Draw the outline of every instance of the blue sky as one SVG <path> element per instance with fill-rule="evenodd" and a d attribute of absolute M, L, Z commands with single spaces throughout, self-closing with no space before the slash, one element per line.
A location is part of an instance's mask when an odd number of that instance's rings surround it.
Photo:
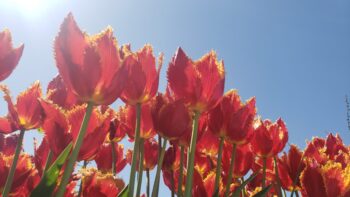
<path fill-rule="evenodd" d="M 52 51 L 53 41 L 65 16 L 71 11 L 80 27 L 91 34 L 97 33 L 109 25 L 113 27 L 119 43 L 131 43 L 133 49 L 138 49 L 146 43 L 152 43 L 156 53 L 164 52 L 165 57 L 160 84 L 160 91 L 164 90 L 166 83 L 165 75 L 167 64 L 178 46 L 182 47 L 190 57 L 196 59 L 212 49 L 216 50 L 219 57 L 224 60 L 226 69 L 226 79 L 225 90 L 237 89 L 244 100 L 256 95 L 259 116 L 274 120 L 281 116 L 286 122 L 289 132 L 289 142 L 304 147 L 306 141 L 315 136 L 325 137 L 328 132 L 338 132 L 346 143 L 350 144 L 350 132 L 347 128 L 345 101 L 345 95 L 350 93 L 350 2 L 338 0 L 330 1 L 317 0 L 301 1 L 281 1 L 275 0 L 253 1 L 240 0 L 234 1 L 160 1 L 151 0 L 145 1 L 127 0 L 100 1 L 94 0 L 87 1 L 79 0 L 73 1 L 63 0 L 44 1 L 36 0 L 42 8 L 38 7 L 23 6 L 23 0 L 15 0 L 20 5 L 14 6 L 11 0 L 1 0 L 0 5 L 0 29 L 7 27 L 11 30 L 15 44 L 25 43 L 25 49 L 19 65 L 10 77 L 2 82 L 9 86 L 14 97 L 36 80 L 40 80 L 44 88 L 57 72 Z M 26 141 L 27 149 L 31 141 L 32 134 L 28 134 Z M 7 111 L 2 101 L 0 112 L 4 115 Z"/>

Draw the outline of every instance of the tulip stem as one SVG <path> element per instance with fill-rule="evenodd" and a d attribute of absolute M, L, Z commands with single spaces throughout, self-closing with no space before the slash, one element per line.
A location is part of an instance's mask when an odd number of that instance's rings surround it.
<path fill-rule="evenodd" d="M 278 197 L 282 197 L 281 184 L 278 171 L 278 166 L 277 159 L 278 158 L 274 157 L 275 169 L 275 173 L 277 181 L 277 185 L 278 189 L 277 191 Z"/>
<path fill-rule="evenodd" d="M 137 159 L 139 155 L 139 151 L 140 133 L 141 115 L 141 105 L 142 104 L 138 103 L 136 105 L 136 118 L 135 135 L 135 139 L 133 152 L 132 157 L 131 169 L 130 173 L 129 184 L 129 191 L 128 195 L 129 197 L 133 197 L 134 191 L 134 187 L 135 177 L 136 171 Z"/>
<path fill-rule="evenodd" d="M 198 129 L 198 125 L 200 114 L 200 112 L 196 111 L 195 110 L 193 121 L 192 134 L 190 147 L 189 152 L 187 168 L 186 184 L 185 191 L 185 197 L 190 197 L 192 192 L 193 179 L 194 165 L 194 161 L 196 145 Z"/>
<path fill-rule="evenodd" d="M 265 181 L 266 179 L 266 162 L 267 158 L 265 157 L 263 157 L 263 167 L 262 182 L 262 189 L 264 189 L 266 185 Z"/>
<path fill-rule="evenodd" d="M 146 176 L 147 180 L 146 187 L 146 191 L 147 197 L 150 197 L 150 174 L 149 169 L 146 169 Z"/>
<path fill-rule="evenodd" d="M 140 140 L 140 155 L 139 162 L 138 177 L 138 181 L 137 185 L 136 196 L 140 196 L 142 182 L 143 172 L 143 168 L 144 152 L 144 140 L 142 137 Z"/>
<path fill-rule="evenodd" d="M 116 165 L 115 167 L 116 159 L 116 153 L 114 141 L 112 139 L 111 143 L 112 157 L 112 171 L 113 177 L 116 173 Z"/>
<path fill-rule="evenodd" d="M 219 140 L 220 140 L 219 143 L 218 157 L 217 162 L 216 175 L 215 180 L 214 191 L 216 196 L 218 196 L 219 192 L 217 192 L 219 189 L 219 184 L 221 172 L 221 168 L 222 154 L 224 142 L 224 137 L 220 137 Z"/>
<path fill-rule="evenodd" d="M 53 156 L 53 154 L 51 150 L 50 149 L 46 160 L 45 167 L 44 168 L 42 177 L 45 177 L 43 176 L 46 171 L 50 166 L 51 161 Z"/>
<path fill-rule="evenodd" d="M 20 132 L 19 138 L 16 146 L 15 153 L 10 170 L 6 181 L 4 189 L 2 195 L 3 197 L 7 197 L 10 191 L 12 184 L 16 168 L 18 160 L 21 150 L 24 134 L 25 130 L 23 128 Z"/>
<path fill-rule="evenodd" d="M 181 197 L 182 195 L 182 186 L 183 172 L 184 156 L 184 150 L 185 150 L 184 146 L 180 145 L 180 163 L 179 172 L 178 187 L 177 196 Z"/>
<path fill-rule="evenodd" d="M 152 195 L 152 197 L 157 197 L 158 195 L 159 187 L 160 175 L 160 171 L 162 167 L 165 151 L 166 146 L 167 142 L 167 138 L 166 140 L 164 137 L 162 147 L 159 160 L 158 161 L 156 175 L 153 186 Z"/>
<path fill-rule="evenodd" d="M 83 141 L 88 125 L 93 109 L 93 104 L 92 102 L 88 102 L 85 115 L 84 116 L 77 139 L 75 143 L 67 164 L 62 178 L 61 183 L 58 189 L 56 197 L 63 197 L 64 194 L 66 189 L 66 185 L 68 184 L 69 180 L 70 177 L 74 169 L 75 161 L 76 163 L 79 153 L 80 149 L 83 143 Z"/>
<path fill-rule="evenodd" d="M 235 144 L 233 144 L 232 152 L 231 155 L 231 159 L 229 169 L 228 177 L 225 189 L 225 197 L 227 197 L 229 194 L 232 181 L 233 174 L 234 170 L 235 158 L 237 145 Z"/>

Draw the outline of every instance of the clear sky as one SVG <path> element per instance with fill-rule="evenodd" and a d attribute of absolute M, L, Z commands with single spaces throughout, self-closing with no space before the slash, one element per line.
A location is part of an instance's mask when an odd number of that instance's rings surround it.
<path fill-rule="evenodd" d="M 53 41 L 65 16 L 71 11 L 80 27 L 91 34 L 97 33 L 107 26 L 111 25 L 120 44 L 131 43 L 133 49 L 138 49 L 146 43 L 152 43 L 156 53 L 164 52 L 165 58 L 160 83 L 160 91 L 164 90 L 166 83 L 165 74 L 168 62 L 179 45 L 195 60 L 212 49 L 216 50 L 219 57 L 224 60 L 226 69 L 226 79 L 225 90 L 237 89 L 244 100 L 256 95 L 259 116 L 274 120 L 281 116 L 286 122 L 289 132 L 289 142 L 304 147 L 305 141 L 317 136 L 325 137 L 328 132 L 338 132 L 346 143 L 350 144 L 350 132 L 347 128 L 345 101 L 345 95 L 350 93 L 350 1 L 344 0 L 325 1 L 321 0 L 295 1 L 266 0 L 262 1 L 245 0 L 227 1 L 193 1 L 179 0 L 175 1 L 153 0 L 142 1 L 130 0 L 113 0 L 109 1 L 95 0 L 0 0 L 0 29 L 7 27 L 11 30 L 15 44 L 25 43 L 25 49 L 19 65 L 10 77 L 2 82 L 9 86 L 14 97 L 36 80 L 40 80 L 45 90 L 47 84 L 57 73 L 53 56 Z M 7 113 L 3 100 L 1 101 L 1 114 Z M 35 6 L 25 5 L 24 1 L 34 1 Z M 26 148 L 30 142 L 30 134 L 26 141 Z"/>

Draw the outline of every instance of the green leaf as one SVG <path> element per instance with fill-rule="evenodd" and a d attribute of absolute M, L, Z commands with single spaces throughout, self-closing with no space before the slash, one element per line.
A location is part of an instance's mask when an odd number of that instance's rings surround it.
<path fill-rule="evenodd" d="M 121 192 L 119 193 L 118 197 L 128 197 L 129 193 L 129 186 L 127 186 L 129 185 L 125 186 Z"/>
<path fill-rule="evenodd" d="M 232 195 L 232 197 L 239 197 L 241 194 L 241 192 L 247 184 L 251 181 L 257 176 L 259 172 L 257 172 L 253 174 L 246 180 L 236 189 Z"/>
<path fill-rule="evenodd" d="M 272 185 L 271 183 L 270 185 L 264 188 L 259 192 L 252 197 L 265 197 L 268 191 L 271 189 Z"/>
<path fill-rule="evenodd" d="M 61 169 L 68 157 L 74 143 L 70 143 L 62 152 L 55 161 L 50 167 L 44 174 L 40 182 L 36 188 L 32 191 L 30 196 L 33 197 L 47 197 L 51 196 L 56 186 L 59 173 Z"/>

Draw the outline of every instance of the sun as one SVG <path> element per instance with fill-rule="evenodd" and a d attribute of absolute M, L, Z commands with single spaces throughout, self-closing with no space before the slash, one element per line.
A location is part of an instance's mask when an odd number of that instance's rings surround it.
<path fill-rule="evenodd" d="M 6 7 L 7 9 L 5 10 L 10 11 L 15 11 L 27 18 L 32 18 L 45 17 L 43 16 L 49 14 L 52 9 L 57 5 L 63 1 L 57 0 L 1 0 L 0 5 Z"/>

